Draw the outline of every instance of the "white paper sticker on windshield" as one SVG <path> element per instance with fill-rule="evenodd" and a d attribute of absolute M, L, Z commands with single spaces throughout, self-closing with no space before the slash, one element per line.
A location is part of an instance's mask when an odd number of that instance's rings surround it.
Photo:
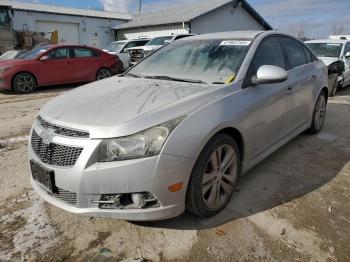
<path fill-rule="evenodd" d="M 246 46 L 250 45 L 251 41 L 247 41 L 233 40 L 225 40 L 220 43 L 220 46 Z"/>
<path fill-rule="evenodd" d="M 327 46 L 340 46 L 342 44 L 332 43 L 328 43 Z"/>
<path fill-rule="evenodd" d="M 42 49 L 38 52 L 41 53 L 46 52 L 48 50 Z"/>

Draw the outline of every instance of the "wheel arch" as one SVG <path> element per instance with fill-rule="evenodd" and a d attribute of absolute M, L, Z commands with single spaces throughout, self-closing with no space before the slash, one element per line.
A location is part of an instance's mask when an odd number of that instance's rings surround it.
<path fill-rule="evenodd" d="M 245 149 L 244 140 L 243 136 L 239 130 L 233 127 L 228 127 L 222 129 L 217 132 L 216 132 L 214 136 L 218 134 L 226 134 L 233 138 L 237 144 L 239 151 L 240 155 L 240 159 L 241 163 L 243 162 L 244 158 Z"/>

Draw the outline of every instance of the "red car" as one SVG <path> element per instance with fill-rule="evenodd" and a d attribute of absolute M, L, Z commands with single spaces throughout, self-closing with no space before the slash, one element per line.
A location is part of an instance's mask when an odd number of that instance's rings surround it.
<path fill-rule="evenodd" d="M 0 61 L 0 89 L 11 89 L 20 93 L 28 93 L 32 91 L 38 86 L 43 86 L 72 83 L 89 82 L 106 78 L 122 72 L 122 63 L 117 57 L 95 48 L 84 46 L 62 45 L 49 45 L 36 48 L 26 53 L 15 60 Z"/>

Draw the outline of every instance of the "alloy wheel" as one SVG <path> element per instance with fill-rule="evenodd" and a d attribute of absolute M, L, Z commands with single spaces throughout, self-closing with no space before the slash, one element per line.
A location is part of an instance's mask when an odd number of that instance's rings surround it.
<path fill-rule="evenodd" d="M 32 91 L 35 87 L 35 83 L 34 79 L 28 76 L 24 75 L 20 77 L 17 82 L 17 89 L 20 91 L 25 92 L 23 93 Z"/>
<path fill-rule="evenodd" d="M 205 173 L 204 173 L 202 181 L 202 194 L 203 200 L 205 204 L 208 208 L 214 209 L 218 209 L 224 205 L 231 196 L 234 189 L 234 185 L 236 180 L 237 172 L 237 157 L 234 150 L 231 145 L 224 144 L 220 146 L 213 152 L 206 165 Z"/>
<path fill-rule="evenodd" d="M 322 95 L 321 95 L 318 100 L 316 105 L 315 116 L 315 124 L 316 130 L 320 130 L 322 127 L 324 123 L 326 112 L 326 100 L 324 96 Z"/>
<path fill-rule="evenodd" d="M 105 69 L 100 69 L 97 76 L 97 80 L 100 80 L 108 78 L 112 76 L 111 72 L 109 71 L 111 70 Z"/>

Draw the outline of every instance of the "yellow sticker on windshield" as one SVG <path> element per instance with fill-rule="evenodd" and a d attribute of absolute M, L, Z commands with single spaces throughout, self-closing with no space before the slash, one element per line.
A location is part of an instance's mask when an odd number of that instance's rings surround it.
<path fill-rule="evenodd" d="M 235 79 L 236 75 L 234 74 L 232 75 L 226 80 L 225 84 L 229 84 L 233 82 Z"/>

